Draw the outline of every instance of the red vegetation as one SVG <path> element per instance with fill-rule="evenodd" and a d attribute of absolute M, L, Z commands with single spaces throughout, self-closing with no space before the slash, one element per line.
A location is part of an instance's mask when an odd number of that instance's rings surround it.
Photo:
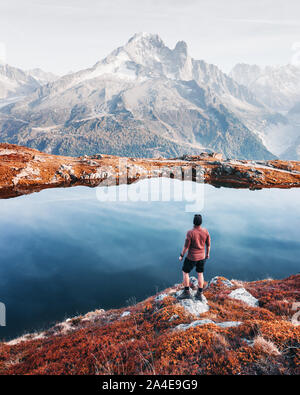
<path fill-rule="evenodd" d="M 300 162 L 292 161 L 266 161 L 263 165 L 246 160 L 229 162 L 223 160 L 221 154 L 211 154 L 203 153 L 197 156 L 185 156 L 181 158 L 166 159 L 160 158 L 121 158 L 117 156 L 105 155 L 97 155 L 78 157 L 72 157 L 52 155 L 29 148 L 7 143 L 0 143 L 0 198 L 9 198 L 42 190 L 46 188 L 65 187 L 79 185 L 94 186 L 98 185 L 105 180 L 105 184 L 130 183 L 140 179 L 162 176 L 167 174 L 172 178 L 182 179 L 182 174 L 194 169 L 199 165 L 203 170 L 204 182 L 212 185 L 254 189 L 269 188 L 288 188 L 300 186 Z M 120 168 L 119 159 L 126 162 L 125 168 Z"/>
<path fill-rule="evenodd" d="M 251 307 L 238 300 L 230 299 L 227 294 L 235 288 L 229 288 L 220 280 L 215 284 L 208 287 L 205 293 L 210 307 L 209 311 L 201 315 L 200 319 L 208 318 L 216 322 L 231 321 L 242 321 L 239 327 L 220 328 L 212 323 L 184 330 L 173 330 L 177 325 L 191 322 L 199 318 L 187 313 L 172 294 L 176 288 L 166 289 L 171 294 L 159 302 L 152 297 L 127 309 L 131 314 L 122 318 L 123 309 L 97 313 L 83 317 L 77 317 L 69 321 L 66 331 L 60 324 L 44 333 L 44 338 L 22 341 L 12 344 L 0 343 L 0 374 L 7 374 L 239 374 L 300 374 L 300 326 L 290 321 L 295 312 L 292 308 L 293 303 L 300 301 L 299 294 L 300 275 L 295 275 L 283 280 L 271 280 L 243 283 L 244 287 L 258 299 L 261 307 Z"/>

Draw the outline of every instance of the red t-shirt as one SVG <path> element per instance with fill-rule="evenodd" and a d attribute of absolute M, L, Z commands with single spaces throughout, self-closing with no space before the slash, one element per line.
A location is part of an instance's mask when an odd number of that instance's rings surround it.
<path fill-rule="evenodd" d="M 192 261 L 196 261 L 205 259 L 206 253 L 205 249 L 205 245 L 210 247 L 210 236 L 208 230 L 201 227 L 195 227 L 187 232 L 185 243 L 185 248 L 188 248 L 188 253 L 187 258 Z"/>

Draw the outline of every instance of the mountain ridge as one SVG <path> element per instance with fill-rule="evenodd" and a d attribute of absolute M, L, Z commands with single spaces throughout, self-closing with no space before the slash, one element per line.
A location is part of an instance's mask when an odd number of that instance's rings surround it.
<path fill-rule="evenodd" d="M 288 111 L 296 102 L 300 101 L 300 66 L 290 64 L 278 66 L 269 66 L 261 67 L 257 65 L 252 65 L 244 63 L 239 63 L 233 67 L 229 74 L 234 80 L 248 88 L 263 103 L 267 106 L 277 111 Z"/>

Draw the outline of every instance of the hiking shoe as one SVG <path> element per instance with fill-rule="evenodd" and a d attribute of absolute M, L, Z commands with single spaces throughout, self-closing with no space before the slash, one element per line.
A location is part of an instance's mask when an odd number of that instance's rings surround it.
<path fill-rule="evenodd" d="M 204 301 L 203 298 L 203 296 L 202 291 L 201 293 L 198 289 L 195 295 L 195 299 L 202 302 Z"/>
<path fill-rule="evenodd" d="M 185 288 L 180 295 L 179 294 L 178 299 L 191 299 L 191 295 L 189 290 L 185 290 Z"/>

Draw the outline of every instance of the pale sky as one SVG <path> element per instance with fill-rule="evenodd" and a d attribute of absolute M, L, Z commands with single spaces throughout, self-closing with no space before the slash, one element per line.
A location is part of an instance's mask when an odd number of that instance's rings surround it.
<path fill-rule="evenodd" d="M 300 0 L 25 0 L 0 0 L 0 59 L 6 53 L 6 63 L 25 69 L 37 67 L 60 74 L 90 67 L 117 47 L 124 45 L 133 34 L 141 31 L 159 34 L 166 44 L 173 48 L 177 41 L 182 40 L 186 41 L 192 57 L 216 64 L 225 71 L 229 71 L 232 66 L 238 62 L 262 64 L 287 64 L 300 58 Z"/>

